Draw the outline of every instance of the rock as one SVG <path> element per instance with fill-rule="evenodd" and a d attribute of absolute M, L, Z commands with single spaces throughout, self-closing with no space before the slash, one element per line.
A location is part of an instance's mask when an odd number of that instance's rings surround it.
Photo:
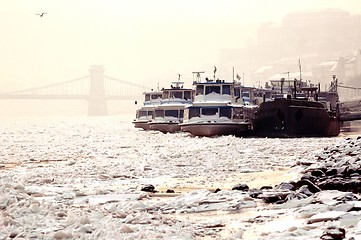
<path fill-rule="evenodd" d="M 14 231 L 10 233 L 9 236 L 11 238 L 15 238 L 18 234 L 18 233 Z"/>
<path fill-rule="evenodd" d="M 260 198 L 266 203 L 273 203 L 280 204 L 285 202 L 287 197 L 290 193 L 291 192 L 263 192 L 262 194 L 257 197 Z"/>
<path fill-rule="evenodd" d="M 347 193 L 346 193 L 340 196 L 334 198 L 335 200 L 344 202 L 353 201 L 358 201 L 359 199 L 356 195 L 350 192 L 349 192 Z"/>
<path fill-rule="evenodd" d="M 167 189 L 166 192 L 167 193 L 175 193 L 175 191 L 171 189 Z"/>
<path fill-rule="evenodd" d="M 215 190 L 214 189 L 214 193 L 220 192 L 222 190 L 218 188 Z"/>
<path fill-rule="evenodd" d="M 150 184 L 147 185 L 143 186 L 141 189 L 141 191 L 149 192 L 154 193 L 158 191 L 156 191 L 154 186 Z"/>
<path fill-rule="evenodd" d="M 295 188 L 299 189 L 300 188 L 305 185 L 306 185 L 309 191 L 313 193 L 316 193 L 321 191 L 321 189 L 316 185 L 314 183 L 307 179 L 302 179 L 298 181 L 295 184 Z"/>
<path fill-rule="evenodd" d="M 322 240 L 341 240 L 345 238 L 346 237 L 346 233 L 345 229 L 339 227 L 331 226 L 324 231 L 321 237 Z"/>
<path fill-rule="evenodd" d="M 283 182 L 275 186 L 275 189 L 280 190 L 295 190 L 295 189 L 294 185 L 290 183 Z"/>
<path fill-rule="evenodd" d="M 303 185 L 300 189 L 299 187 L 298 193 L 302 194 L 308 197 L 313 195 L 313 194 L 309 189 L 307 185 Z"/>
<path fill-rule="evenodd" d="M 250 194 L 248 195 L 252 198 L 259 198 L 257 197 L 263 193 L 261 190 L 255 189 L 251 189 L 248 194 Z"/>
<path fill-rule="evenodd" d="M 242 184 L 238 184 L 233 187 L 232 190 L 246 191 L 250 189 L 249 188 L 247 184 L 240 183 Z"/>
<path fill-rule="evenodd" d="M 315 177 L 325 177 L 326 175 L 324 171 L 320 169 L 314 169 L 316 170 L 312 170 L 310 174 Z"/>

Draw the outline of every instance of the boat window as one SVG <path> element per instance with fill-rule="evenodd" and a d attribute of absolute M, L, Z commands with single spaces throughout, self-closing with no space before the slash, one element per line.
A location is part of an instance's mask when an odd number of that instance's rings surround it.
<path fill-rule="evenodd" d="M 189 108 L 189 118 L 198 117 L 200 117 L 200 108 Z"/>
<path fill-rule="evenodd" d="M 155 94 L 151 96 L 152 100 L 157 99 L 162 97 L 162 95 L 160 94 Z"/>
<path fill-rule="evenodd" d="M 205 94 L 209 94 L 213 92 L 215 93 L 219 93 L 220 95 L 220 86 L 206 86 L 205 90 Z"/>
<path fill-rule="evenodd" d="M 222 94 L 226 94 L 230 95 L 231 93 L 231 86 L 229 85 L 223 85 L 222 88 Z"/>
<path fill-rule="evenodd" d="M 164 117 L 164 111 L 162 110 L 155 110 L 155 117 Z"/>
<path fill-rule="evenodd" d="M 192 99 L 192 96 L 191 91 L 185 91 L 184 94 L 184 99 L 188 100 Z"/>
<path fill-rule="evenodd" d="M 165 91 L 164 89 L 162 97 L 164 99 L 168 99 L 169 97 L 169 91 Z"/>
<path fill-rule="evenodd" d="M 224 117 L 231 118 L 232 109 L 227 107 L 228 108 L 220 108 L 220 117 Z"/>
<path fill-rule="evenodd" d="M 180 110 L 179 113 L 179 118 L 183 119 L 184 117 L 184 110 Z"/>
<path fill-rule="evenodd" d="M 250 96 L 250 92 L 247 90 L 243 91 L 242 92 L 242 97 L 246 97 L 249 98 Z"/>
<path fill-rule="evenodd" d="M 176 91 L 171 93 L 171 98 L 180 98 L 181 100 L 182 96 L 182 92 L 180 91 Z"/>
<path fill-rule="evenodd" d="M 147 116 L 147 111 L 138 111 L 138 117 L 142 117 Z"/>
<path fill-rule="evenodd" d="M 178 110 L 165 110 L 165 114 L 163 115 L 170 117 L 174 117 L 178 118 Z"/>
<path fill-rule="evenodd" d="M 150 94 L 146 94 L 145 97 L 145 101 L 150 101 Z"/>
<path fill-rule="evenodd" d="M 204 85 L 197 85 L 196 90 L 196 95 L 203 95 L 204 93 L 203 88 L 204 90 Z"/>
<path fill-rule="evenodd" d="M 202 115 L 212 116 L 217 114 L 218 112 L 218 108 L 203 108 L 202 111 Z"/>
<path fill-rule="evenodd" d="M 152 109 L 151 111 L 147 111 L 147 115 L 150 116 L 152 116 L 154 111 Z"/>
<path fill-rule="evenodd" d="M 233 119 L 243 119 L 243 113 L 242 108 L 233 108 Z"/>

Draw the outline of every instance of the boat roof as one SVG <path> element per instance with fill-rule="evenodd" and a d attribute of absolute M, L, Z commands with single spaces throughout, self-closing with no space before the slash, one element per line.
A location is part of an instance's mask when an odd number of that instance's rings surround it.
<path fill-rule="evenodd" d="M 235 84 L 237 83 L 233 81 L 229 81 L 227 82 L 226 80 L 222 80 L 216 79 L 218 80 L 213 81 L 215 80 L 206 80 L 205 82 L 201 81 L 203 82 L 194 82 L 193 85 L 207 85 L 222 84 Z"/>

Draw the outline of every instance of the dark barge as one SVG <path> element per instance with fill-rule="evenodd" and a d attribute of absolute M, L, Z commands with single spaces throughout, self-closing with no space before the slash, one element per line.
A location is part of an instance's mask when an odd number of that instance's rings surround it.
<path fill-rule="evenodd" d="M 338 136 L 340 132 L 340 128 L 341 124 L 339 119 L 337 85 L 337 79 L 334 78 L 330 89 L 325 92 L 320 92 L 318 87 L 312 86 L 306 86 L 305 83 L 299 80 L 287 81 L 282 79 L 278 82 L 274 80 L 273 85 L 280 84 L 280 93 L 274 97 L 271 101 L 265 101 L 260 104 L 255 114 L 253 121 L 254 132 L 256 136 L 265 137 L 331 137 Z"/>

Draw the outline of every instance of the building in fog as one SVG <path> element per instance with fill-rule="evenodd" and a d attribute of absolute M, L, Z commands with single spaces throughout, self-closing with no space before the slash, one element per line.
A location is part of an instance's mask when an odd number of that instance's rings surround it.
<path fill-rule="evenodd" d="M 361 15 L 352 15 L 347 11 L 336 9 L 320 9 L 322 10 L 303 11 L 299 11 L 288 14 L 283 18 L 282 22 L 278 24 L 270 23 L 264 23 L 259 27 L 257 35 L 257 44 L 253 47 L 252 51 L 242 50 L 238 58 L 233 64 L 248 69 L 253 68 L 251 77 L 253 78 L 254 82 L 267 81 L 269 77 L 286 72 L 297 72 L 299 68 L 299 58 L 301 63 L 303 72 L 312 72 L 315 82 L 329 82 L 333 74 L 337 75 L 339 79 L 345 80 L 351 75 L 360 75 L 361 69 L 360 63 L 361 57 L 358 55 L 352 62 L 349 57 L 357 49 L 361 49 Z M 224 53 L 220 60 L 227 59 Z M 268 65 L 267 71 L 260 71 L 260 69 L 264 69 Z"/>
<path fill-rule="evenodd" d="M 351 15 L 346 11 L 335 9 L 319 10 L 294 12 L 285 16 L 280 26 L 276 26 L 271 24 L 263 24 L 258 30 L 258 57 L 260 62 L 266 61 L 273 61 L 284 58 L 307 58 L 311 57 L 334 58 L 347 54 L 351 51 L 360 47 L 361 27 L 361 15 Z"/>

